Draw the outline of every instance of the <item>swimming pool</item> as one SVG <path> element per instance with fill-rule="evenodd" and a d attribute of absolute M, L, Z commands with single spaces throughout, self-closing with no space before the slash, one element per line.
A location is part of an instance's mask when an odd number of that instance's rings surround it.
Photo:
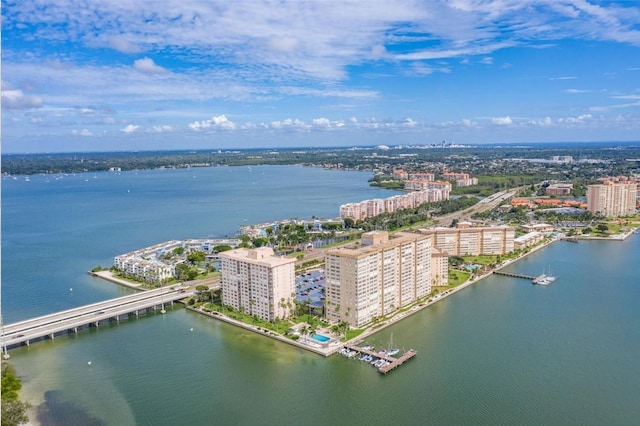
<path fill-rule="evenodd" d="M 310 336 L 310 337 L 319 342 L 324 343 L 329 341 L 330 339 L 331 338 L 320 334 L 314 334 Z"/>

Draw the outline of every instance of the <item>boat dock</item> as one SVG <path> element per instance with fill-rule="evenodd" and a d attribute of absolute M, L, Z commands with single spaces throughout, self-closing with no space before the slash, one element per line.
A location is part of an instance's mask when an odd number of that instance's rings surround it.
<path fill-rule="evenodd" d="M 414 349 L 410 349 L 398 358 L 393 357 L 381 352 L 377 352 L 373 350 L 369 350 L 354 344 L 348 344 L 343 347 L 350 351 L 355 351 L 357 356 L 359 354 L 364 354 L 376 359 L 380 359 L 386 361 L 384 365 L 378 368 L 379 373 L 385 374 L 403 364 L 410 359 L 414 357 L 417 353 Z"/>
<path fill-rule="evenodd" d="M 544 273 L 536 277 L 524 274 L 507 272 L 497 271 L 493 271 L 494 274 L 530 280 L 533 284 L 537 284 L 546 285 L 556 280 L 556 278 L 552 276 L 544 274 Z"/>
<path fill-rule="evenodd" d="M 499 275 L 508 276 L 510 277 L 521 278 L 533 281 L 534 280 L 539 277 L 536 277 L 524 274 L 517 273 L 505 272 L 496 270 L 492 273 Z"/>

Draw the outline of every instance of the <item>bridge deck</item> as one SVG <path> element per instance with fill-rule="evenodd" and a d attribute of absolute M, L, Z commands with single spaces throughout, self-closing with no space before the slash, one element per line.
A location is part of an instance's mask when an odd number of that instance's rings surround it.
<path fill-rule="evenodd" d="M 170 304 L 177 300 L 183 299 L 194 294 L 196 290 L 192 288 L 179 288 L 165 287 L 160 289 L 144 291 L 130 295 L 67 310 L 6 325 L 2 330 L 2 345 L 6 348 L 16 346 L 24 343 L 29 344 L 30 340 L 34 340 L 45 337 L 53 337 L 59 333 L 73 331 L 77 332 L 78 328 L 89 325 L 98 325 L 100 321 L 112 319 L 119 320 L 120 316 L 133 314 L 138 315 L 142 311 L 165 304 Z"/>

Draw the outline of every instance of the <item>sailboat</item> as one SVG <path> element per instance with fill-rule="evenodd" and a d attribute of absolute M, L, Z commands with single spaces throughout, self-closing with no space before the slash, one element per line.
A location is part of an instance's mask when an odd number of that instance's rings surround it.
<path fill-rule="evenodd" d="M 549 267 L 549 273 L 548 275 L 544 273 L 544 269 L 542 274 L 543 275 L 541 275 L 533 280 L 533 284 L 547 286 L 552 283 L 556 280 L 555 276 L 551 275 L 551 270 Z"/>
<path fill-rule="evenodd" d="M 391 335 L 389 343 L 389 347 L 387 352 L 386 355 L 391 356 L 393 356 L 399 353 L 400 351 L 400 349 L 393 347 L 393 333 L 391 333 Z"/>

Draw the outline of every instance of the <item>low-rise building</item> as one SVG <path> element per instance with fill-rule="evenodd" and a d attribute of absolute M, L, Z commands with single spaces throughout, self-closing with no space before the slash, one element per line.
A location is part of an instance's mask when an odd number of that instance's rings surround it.
<path fill-rule="evenodd" d="M 552 183 L 545 189 L 545 193 L 548 195 L 562 196 L 566 196 L 570 195 L 573 190 L 573 184 L 567 183 Z"/>
<path fill-rule="evenodd" d="M 541 232 L 533 231 L 521 236 L 514 239 L 514 246 L 516 250 L 524 248 L 530 246 L 534 245 L 544 239 L 544 234 Z"/>
<path fill-rule="evenodd" d="M 550 224 L 542 223 L 538 223 L 536 224 L 526 224 L 521 226 L 524 231 L 527 232 L 533 232 L 535 231 L 543 233 L 550 233 L 554 231 L 554 226 Z"/>

